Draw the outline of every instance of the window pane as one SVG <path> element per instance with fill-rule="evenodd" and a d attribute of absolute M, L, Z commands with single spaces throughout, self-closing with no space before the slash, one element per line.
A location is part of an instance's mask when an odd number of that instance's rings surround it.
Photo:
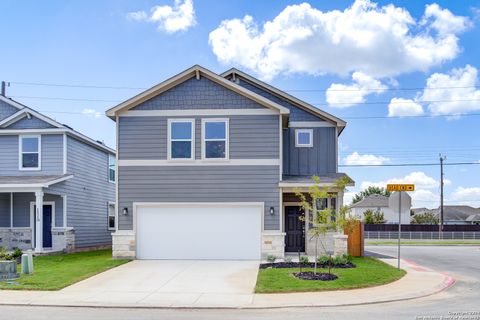
<path fill-rule="evenodd" d="M 190 159 L 191 157 L 191 142 L 189 141 L 172 141 L 171 144 L 171 158 L 183 158 Z"/>
<path fill-rule="evenodd" d="M 22 157 L 22 167 L 25 168 L 37 168 L 38 166 L 38 153 L 34 153 L 30 154 L 23 154 Z"/>
<path fill-rule="evenodd" d="M 108 207 L 108 215 L 111 216 L 115 216 L 115 205 L 111 204 L 109 204 Z"/>
<path fill-rule="evenodd" d="M 114 227 L 115 229 L 115 217 L 113 216 L 109 216 L 108 219 L 108 227 L 113 229 Z"/>
<path fill-rule="evenodd" d="M 38 152 L 38 138 L 22 138 L 22 151 L 25 152 Z"/>
<path fill-rule="evenodd" d="M 225 158 L 225 141 L 205 141 L 206 145 L 205 156 L 207 158 Z"/>
<path fill-rule="evenodd" d="M 298 132 L 298 140 L 297 138 L 298 144 L 303 145 L 307 145 L 311 143 L 310 137 L 310 133 L 308 132 Z"/>
<path fill-rule="evenodd" d="M 323 198 L 321 199 L 317 199 L 317 201 L 316 205 L 318 210 L 323 210 L 327 208 L 327 198 Z"/>
<path fill-rule="evenodd" d="M 115 169 L 110 168 L 109 171 L 109 180 L 113 182 L 115 181 Z"/>
<path fill-rule="evenodd" d="M 192 123 L 190 122 L 172 122 L 171 125 L 171 139 L 191 139 Z"/>
<path fill-rule="evenodd" d="M 205 138 L 208 139 L 225 139 L 226 137 L 226 123 L 224 122 L 206 122 L 205 125 Z"/>

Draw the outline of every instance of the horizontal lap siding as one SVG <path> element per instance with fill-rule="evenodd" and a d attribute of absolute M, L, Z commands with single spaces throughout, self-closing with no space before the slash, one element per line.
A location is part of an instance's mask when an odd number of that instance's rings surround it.
<path fill-rule="evenodd" d="M 196 159 L 201 159 L 201 119 L 216 118 L 228 118 L 230 130 L 229 134 L 230 140 L 230 159 L 279 159 L 279 116 L 275 115 L 247 115 L 249 116 L 184 117 L 183 118 L 195 118 L 195 149 Z M 164 117 L 150 116 L 152 117 L 120 117 L 119 122 L 119 159 L 146 159 L 150 160 L 154 159 L 161 160 L 167 159 L 167 119 L 178 119 L 183 117 Z"/>
<path fill-rule="evenodd" d="M 283 132 L 284 139 L 283 144 L 284 148 L 283 169 L 285 175 L 322 175 L 336 172 L 336 133 L 335 128 L 325 128 L 313 128 L 313 147 L 309 148 L 301 147 L 295 147 L 295 128 L 290 128 Z"/>
<path fill-rule="evenodd" d="M 119 228 L 123 230 L 132 229 L 132 213 L 126 216 L 121 214 L 122 208 L 127 207 L 130 213 L 134 212 L 131 203 L 136 202 L 265 202 L 264 225 L 265 230 L 279 230 L 279 209 L 278 166 L 221 166 L 217 167 L 203 166 L 193 166 L 191 167 L 120 167 L 119 186 Z M 269 212 L 269 207 L 274 207 L 276 214 L 272 216 Z"/>
<path fill-rule="evenodd" d="M 146 101 L 131 109 L 134 110 L 177 110 L 200 109 L 234 109 L 238 108 L 247 109 L 256 109 L 264 107 L 253 101 L 202 76 L 199 80 L 194 77 Z"/>
<path fill-rule="evenodd" d="M 76 247 L 88 247 L 102 245 L 107 245 L 111 243 L 111 236 L 107 226 L 108 202 L 115 202 L 115 184 L 108 182 L 108 154 L 93 147 L 85 144 L 69 136 L 67 142 L 67 172 L 73 174 L 75 177 L 51 187 L 54 191 L 67 194 L 67 226 L 75 228 L 75 243 Z"/>
<path fill-rule="evenodd" d="M 30 227 L 30 206 L 31 202 L 35 202 L 36 198 L 34 193 L 14 193 L 13 204 L 13 227 Z M 63 218 L 63 201 L 61 196 L 44 193 L 43 202 L 55 202 L 55 222 L 56 226 L 61 226 Z M 45 189 L 44 192 L 48 192 Z"/>
<path fill-rule="evenodd" d="M 2 164 L 0 167 L 0 175 L 7 176 L 13 176 L 18 175 L 22 176 L 43 175 L 59 175 L 63 173 L 63 135 L 41 135 L 41 170 L 29 170 L 27 171 L 19 170 L 19 139 L 18 135 L 12 135 L 10 136 L 0 136 L 0 163 Z"/>

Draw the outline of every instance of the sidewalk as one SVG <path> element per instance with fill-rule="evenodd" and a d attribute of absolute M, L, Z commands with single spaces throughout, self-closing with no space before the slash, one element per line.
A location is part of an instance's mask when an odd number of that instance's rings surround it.
<path fill-rule="evenodd" d="M 449 276 L 414 264 L 408 261 L 402 261 L 401 267 L 408 272 L 403 278 L 390 284 L 369 288 L 334 291 L 303 293 L 261 294 L 229 294 L 207 293 L 148 293 L 132 290 L 128 292 L 118 292 L 112 291 L 100 293 L 87 290 L 66 288 L 59 291 L 26 291 L 0 290 L 0 305 L 58 306 L 93 307 L 153 308 L 267 308 L 344 306 L 399 301 L 418 298 L 434 294 L 453 285 L 456 281 Z M 387 263 L 396 266 L 396 259 L 380 259 Z"/>

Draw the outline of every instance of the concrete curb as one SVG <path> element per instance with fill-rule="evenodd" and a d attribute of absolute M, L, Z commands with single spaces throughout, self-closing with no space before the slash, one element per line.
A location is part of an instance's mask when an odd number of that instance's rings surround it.
<path fill-rule="evenodd" d="M 116 309 L 160 309 L 183 310 L 205 310 L 218 309 L 222 310 L 243 309 L 249 310 L 262 309 L 275 309 L 298 308 L 324 308 L 379 304 L 411 300 L 431 296 L 441 292 L 451 287 L 455 284 L 455 279 L 446 274 L 436 272 L 417 265 L 411 262 L 403 260 L 402 263 L 407 273 L 404 277 L 391 283 L 375 287 L 356 289 L 337 291 L 330 291 L 303 293 L 257 294 L 252 294 L 252 300 L 250 304 L 245 303 L 237 305 L 200 305 L 170 306 L 158 304 L 126 303 L 95 303 L 84 301 L 65 301 L 65 303 L 39 301 L 19 302 L 0 302 L 2 306 L 58 307 L 93 308 Z M 414 277 L 408 280 L 403 278 L 416 273 L 422 279 L 424 272 L 435 278 L 441 277 L 441 281 L 436 281 L 436 283 L 425 290 L 419 290 L 406 295 L 392 298 L 387 296 L 382 300 L 383 295 L 378 294 L 379 289 L 387 292 L 392 288 L 396 288 L 398 292 L 400 287 L 405 286 L 405 282 L 417 281 Z M 321 294 L 335 295 L 339 296 L 338 301 L 345 301 L 344 303 L 322 303 Z M 361 301 L 355 301 L 355 297 L 364 296 L 369 291 L 376 291 L 379 298 Z M 354 297 L 351 302 L 346 301 L 349 296 Z M 275 298 L 271 302 L 268 302 L 271 297 Z M 302 302 L 306 300 L 310 300 L 310 302 Z M 264 299 L 264 301 L 254 301 Z"/>

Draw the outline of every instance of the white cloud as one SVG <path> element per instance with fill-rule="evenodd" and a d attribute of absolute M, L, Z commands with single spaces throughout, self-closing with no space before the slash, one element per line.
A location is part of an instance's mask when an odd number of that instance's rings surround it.
<path fill-rule="evenodd" d="M 413 100 L 409 99 L 397 98 L 392 98 L 388 106 L 388 117 L 409 116 L 414 116 L 421 115 L 424 113 L 422 105 L 421 105 Z"/>
<path fill-rule="evenodd" d="M 224 20 L 209 36 L 209 42 L 215 55 L 221 63 L 239 65 L 255 71 L 267 80 L 281 73 L 305 73 L 315 75 L 326 73 L 345 75 L 351 72 L 360 71 L 376 78 L 386 77 L 419 70 L 423 71 L 456 57 L 460 50 L 457 35 L 469 27 L 470 23 L 468 18 L 454 15 L 449 11 L 434 4 L 426 6 L 424 16 L 417 22 L 406 9 L 391 4 L 380 6 L 369 0 L 357 0 L 343 11 L 335 10 L 323 12 L 306 3 L 288 6 L 274 18 L 260 26 L 248 15 L 241 19 Z"/>
<path fill-rule="evenodd" d="M 192 0 L 175 0 L 173 7 L 168 5 L 160 6 L 155 6 L 150 9 L 150 13 L 143 11 L 131 12 L 127 14 L 127 18 L 136 21 L 144 21 L 158 24 L 158 28 L 168 33 L 173 33 L 186 30 L 196 24 L 195 13 Z"/>
<path fill-rule="evenodd" d="M 420 189 L 418 189 L 411 193 L 412 201 L 412 208 L 416 208 L 425 207 L 430 209 L 439 207 L 439 195 L 435 193 L 430 190 Z"/>
<path fill-rule="evenodd" d="M 95 110 L 96 109 L 92 109 L 86 108 L 84 109 L 83 109 L 81 113 L 84 115 L 95 118 L 99 118 L 102 117 L 103 113 Z"/>
<path fill-rule="evenodd" d="M 452 193 L 448 199 L 449 200 L 455 203 L 452 204 L 461 205 L 469 205 L 473 207 L 480 207 L 480 187 L 468 187 L 470 188 L 462 187 L 457 187 L 453 193 Z"/>
<path fill-rule="evenodd" d="M 353 152 L 353 153 L 349 155 L 344 158 L 344 161 L 346 165 L 380 165 L 385 163 L 389 161 L 391 159 L 381 156 L 377 156 L 368 154 L 364 154 L 362 155 L 357 152 Z"/>
<path fill-rule="evenodd" d="M 463 68 L 453 69 L 447 73 L 433 73 L 427 80 L 426 88 L 421 96 L 419 100 L 424 101 L 428 104 L 428 108 L 431 113 L 435 115 L 448 114 L 458 115 L 480 110 L 480 91 L 475 88 L 477 84 L 477 68 L 467 65 Z M 442 88 L 440 89 L 430 89 L 432 88 Z M 439 101 L 437 102 L 428 102 L 430 101 Z M 470 100 L 478 100 L 476 101 L 468 101 Z"/>
<path fill-rule="evenodd" d="M 334 83 L 326 90 L 326 100 L 332 107 L 341 108 L 352 106 L 359 103 L 365 102 L 365 97 L 370 94 L 375 93 L 382 93 L 388 88 L 379 81 L 368 75 L 362 72 L 353 72 L 352 77 L 353 83 L 348 85 L 342 84 Z"/>
<path fill-rule="evenodd" d="M 344 205 L 350 205 L 352 202 L 354 195 L 355 197 L 356 192 L 345 192 L 344 195 L 343 201 Z"/>
<path fill-rule="evenodd" d="M 414 184 L 416 189 L 431 189 L 438 188 L 440 184 L 437 180 L 429 176 L 421 171 L 416 171 L 409 174 L 403 177 L 397 178 L 392 178 L 385 181 L 373 182 L 367 181 L 361 182 L 361 189 L 363 190 L 370 186 L 375 186 L 386 187 L 387 184 L 394 184 L 399 183 Z M 447 179 L 444 179 L 444 185 L 448 185 L 451 184 L 451 181 Z"/>

